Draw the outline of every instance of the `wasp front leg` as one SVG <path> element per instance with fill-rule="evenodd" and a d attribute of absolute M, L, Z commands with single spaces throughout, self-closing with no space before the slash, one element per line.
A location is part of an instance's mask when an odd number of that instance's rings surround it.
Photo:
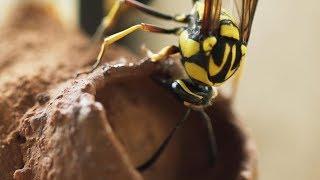
<path fill-rule="evenodd" d="M 105 53 L 106 48 L 115 42 L 138 30 L 142 30 L 142 31 L 155 33 L 170 34 L 174 34 L 176 33 L 178 28 L 170 29 L 165 29 L 154 25 L 142 23 L 137 25 L 136 25 L 129 28 L 125 30 L 110 36 L 106 37 L 103 42 L 101 46 L 100 51 L 98 55 L 97 59 L 95 63 L 92 67 L 91 70 L 82 72 L 77 74 L 77 76 L 81 75 L 82 74 L 87 74 L 92 72 L 100 65 L 102 58 Z M 171 47 L 167 50 L 171 50 L 167 52 L 173 51 L 172 50 Z"/>
<path fill-rule="evenodd" d="M 115 4 L 112 7 L 108 15 L 104 17 L 100 25 L 97 30 L 92 39 L 95 42 L 99 41 L 103 36 L 104 32 L 112 25 L 116 18 L 116 16 L 119 10 L 122 5 L 126 5 L 132 8 L 134 8 L 144 13 L 161 19 L 179 22 L 186 23 L 189 19 L 189 15 L 187 15 L 183 14 L 174 16 L 157 11 L 146 5 L 135 0 L 116 0 Z"/>
<path fill-rule="evenodd" d="M 104 32 L 112 25 L 116 18 L 116 16 L 120 8 L 123 1 L 119 0 L 117 0 L 113 6 L 112 7 L 110 11 L 107 16 L 104 17 L 96 31 L 92 38 L 93 43 L 94 42 L 97 42 L 101 40 L 104 35 Z"/>

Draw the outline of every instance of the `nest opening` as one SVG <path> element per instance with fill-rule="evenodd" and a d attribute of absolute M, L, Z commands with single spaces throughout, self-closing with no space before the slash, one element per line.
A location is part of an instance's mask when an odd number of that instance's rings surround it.
<path fill-rule="evenodd" d="M 183 116 L 187 108 L 173 96 L 170 91 L 158 85 L 148 76 L 137 77 L 133 75 L 128 77 L 122 78 L 114 82 L 107 84 L 97 92 L 96 100 L 102 103 L 106 111 L 106 116 L 118 139 L 122 143 L 134 165 L 136 167 L 147 160 L 163 141 L 175 125 Z M 229 158 L 228 162 L 232 163 L 232 168 L 229 169 L 227 174 L 217 172 L 221 168 L 219 164 L 212 167 L 209 163 L 209 143 L 208 136 L 204 122 L 202 121 L 198 112 L 192 112 L 186 123 L 179 129 L 170 143 L 157 162 L 143 174 L 146 179 L 200 179 L 210 179 L 214 176 L 221 177 L 232 176 L 236 176 L 239 171 L 241 165 L 237 162 L 243 154 L 239 153 L 242 146 L 237 143 L 232 145 L 233 140 L 228 143 L 218 148 L 223 152 L 225 147 L 234 149 L 228 151 L 234 151 L 233 155 L 229 156 L 223 156 L 220 158 Z M 216 104 L 220 105 L 216 108 L 215 116 L 219 116 L 219 121 L 215 123 L 215 127 L 218 143 L 229 140 L 219 134 L 225 130 L 228 138 L 235 138 L 240 136 L 238 131 L 234 131 L 235 125 L 228 121 L 232 118 L 231 111 L 221 110 L 230 108 L 228 103 L 221 99 Z M 221 167 L 229 163 L 222 162 Z M 219 107 L 223 104 L 228 107 Z M 222 126 L 223 130 L 217 130 Z M 212 111 L 211 107 L 208 111 Z M 211 117 L 214 115 L 209 113 Z M 231 133 L 231 136 L 227 134 Z"/>

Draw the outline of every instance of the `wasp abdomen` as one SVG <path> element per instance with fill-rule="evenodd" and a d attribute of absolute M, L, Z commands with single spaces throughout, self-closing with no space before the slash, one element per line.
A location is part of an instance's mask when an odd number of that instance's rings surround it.
<path fill-rule="evenodd" d="M 243 61 L 244 61 L 246 50 L 246 48 L 241 42 L 227 39 L 223 37 L 219 39 L 219 43 L 214 47 L 211 53 L 209 60 L 208 72 L 210 77 L 209 78 L 212 83 L 216 85 L 218 85 L 224 82 L 230 78 L 237 70 L 240 66 Z"/>
<path fill-rule="evenodd" d="M 223 19 L 225 20 L 221 20 L 221 25 L 220 34 L 215 36 L 211 36 L 205 37 L 195 29 L 190 29 L 188 28 L 181 33 L 179 38 L 179 42 L 181 51 L 182 58 L 182 62 L 187 73 L 192 80 L 211 86 L 219 85 L 224 82 L 232 76 L 237 70 L 241 64 L 244 59 L 246 52 L 246 47 L 239 39 L 239 31 L 238 29 L 231 20 L 227 20 Z"/>

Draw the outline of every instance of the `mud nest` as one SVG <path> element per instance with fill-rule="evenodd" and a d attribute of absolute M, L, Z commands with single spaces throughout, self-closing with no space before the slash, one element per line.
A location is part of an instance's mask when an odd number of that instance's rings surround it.
<path fill-rule="evenodd" d="M 0 180 L 15 179 L 25 180 L 34 179 L 110 179 L 114 180 L 135 179 L 167 180 L 174 179 L 207 179 L 228 180 L 239 179 L 252 180 L 256 179 L 256 159 L 254 146 L 240 121 L 233 112 L 229 101 L 220 95 L 212 107 L 206 110 L 213 120 L 220 155 L 214 168 L 208 164 L 208 139 L 205 126 L 196 112 L 192 113 L 188 121 L 181 128 L 155 165 L 143 173 L 136 171 L 135 167 L 143 162 L 153 153 L 184 113 L 186 108 L 174 98 L 172 94 L 152 81 L 150 75 L 162 71 L 164 67 L 174 69 L 176 65 L 172 59 L 166 65 L 150 63 L 147 58 L 140 59 L 122 47 L 110 47 L 104 60 L 104 64 L 92 74 L 74 78 L 77 71 L 94 62 L 98 48 L 88 48 L 89 40 L 80 31 L 65 29 L 49 8 L 32 5 L 19 7 L 0 31 L 0 108 Z"/>

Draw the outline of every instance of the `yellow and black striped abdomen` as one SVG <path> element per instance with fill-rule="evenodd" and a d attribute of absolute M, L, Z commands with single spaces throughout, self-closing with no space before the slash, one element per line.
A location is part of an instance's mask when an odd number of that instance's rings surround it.
<path fill-rule="evenodd" d="M 236 72 L 244 58 L 246 51 L 246 47 L 240 39 L 240 32 L 233 18 L 224 10 L 223 10 L 220 17 L 220 27 L 218 33 L 220 34 L 205 36 L 201 33 L 201 27 L 197 20 L 189 25 L 185 30 L 180 33 L 179 42 L 182 58 L 182 62 L 187 73 L 190 78 L 191 79 L 197 82 L 211 86 L 216 86 L 221 84 L 227 80 Z M 200 16 L 202 7 L 200 2 L 195 7 L 195 20 Z"/>
<path fill-rule="evenodd" d="M 225 11 L 223 11 L 220 18 L 220 33 L 218 39 L 217 37 L 217 42 L 213 48 L 210 54 L 208 70 L 209 74 L 209 79 L 214 85 L 218 85 L 224 82 L 230 78 L 237 70 L 245 58 L 246 52 L 246 47 L 240 39 L 240 34 L 239 29 L 236 25 L 232 17 Z"/>
<path fill-rule="evenodd" d="M 246 51 L 246 47 L 240 41 L 236 41 L 232 39 L 222 37 L 218 39 L 218 41 L 215 46 L 212 50 L 209 59 L 208 71 L 209 75 L 209 79 L 214 85 L 218 85 L 224 82 L 230 78 L 237 70 L 241 64 L 245 57 Z"/>
<path fill-rule="evenodd" d="M 203 50 L 204 48 L 203 42 L 201 38 L 201 34 L 197 31 L 193 31 L 186 29 L 180 34 L 179 43 L 181 53 L 182 57 L 182 63 L 184 66 L 186 72 L 190 78 L 191 79 L 199 82 L 204 84 L 212 86 L 213 85 L 211 81 L 209 79 L 207 67 L 208 67 L 208 54 L 210 54 L 210 51 L 206 52 Z M 215 42 L 215 38 L 214 37 L 211 41 L 212 47 Z"/>
<path fill-rule="evenodd" d="M 219 85 L 224 82 L 232 76 L 237 70 L 241 64 L 244 59 L 246 52 L 246 46 L 240 41 L 234 38 L 229 37 L 224 35 L 230 35 L 236 37 L 231 33 L 226 33 L 217 37 L 212 36 L 205 38 L 199 37 L 197 32 L 186 29 L 180 34 L 180 38 L 179 42 L 181 51 L 182 59 L 182 63 L 189 77 L 193 80 L 197 82 L 211 86 L 215 86 Z"/>

